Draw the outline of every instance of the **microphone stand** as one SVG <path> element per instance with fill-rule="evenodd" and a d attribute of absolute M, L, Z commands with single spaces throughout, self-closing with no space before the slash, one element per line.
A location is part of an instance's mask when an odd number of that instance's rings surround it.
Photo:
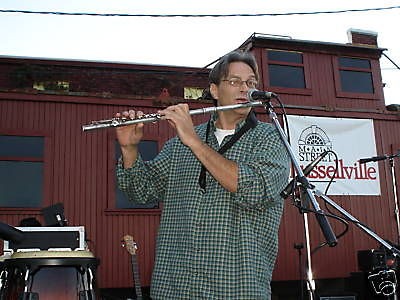
<path fill-rule="evenodd" d="M 306 199 L 311 203 L 316 213 L 316 217 L 328 245 L 332 247 L 337 245 L 337 240 L 335 235 L 333 232 L 325 214 L 321 209 L 312 191 L 312 187 L 302 170 L 297 160 L 282 128 L 270 102 L 266 100 L 263 105 L 265 109 L 277 130 L 284 145 L 289 155 L 296 173 L 301 188 Z M 303 213 L 305 228 L 305 233 L 307 257 L 307 287 L 310 300 L 314 300 L 315 285 L 312 272 L 311 259 L 310 240 L 308 226 L 308 218 L 307 214 Z"/>
<path fill-rule="evenodd" d="M 323 199 L 327 203 L 333 207 L 349 220 L 375 240 L 387 249 L 396 257 L 400 257 L 400 250 L 395 247 L 383 239 L 371 229 L 366 226 L 348 212 L 343 208 L 337 204 L 331 199 L 320 191 L 314 188 L 313 192 L 316 196 Z M 397 222 L 399 217 L 398 213 L 399 211 L 398 209 L 396 183 L 394 170 L 393 157 L 400 157 L 400 152 L 396 155 L 386 156 L 386 158 L 380 158 L 376 160 L 388 159 L 390 160 L 392 171 L 393 187 L 393 191 L 395 196 L 396 208 L 396 212 Z M 396 290 L 394 290 L 394 300 L 398 299 Z"/>
<path fill-rule="evenodd" d="M 318 190 L 314 190 L 314 193 L 319 197 L 323 199 L 324 201 L 332 206 L 348 219 L 365 232 L 371 237 L 375 239 L 377 241 L 392 253 L 396 257 L 400 257 L 400 250 L 395 247 L 387 242 L 378 235 L 372 230 L 366 226 L 361 223 L 353 216 L 340 206 L 337 204 L 327 196 L 322 193 L 322 192 Z M 394 300 L 398 300 L 397 295 L 396 287 L 394 287 Z M 388 298 L 389 300 L 389 296 L 387 296 Z"/>
<path fill-rule="evenodd" d="M 388 156 L 390 165 L 392 181 L 392 186 L 394 198 L 395 208 L 395 213 L 397 229 L 398 237 L 397 244 L 400 244 L 400 223 L 399 208 L 397 194 L 397 182 L 395 174 L 394 157 L 398 157 L 400 156 L 400 152 L 396 155 Z"/>
<path fill-rule="evenodd" d="M 373 161 L 377 161 L 389 159 L 390 169 L 391 169 L 392 189 L 394 198 L 395 212 L 394 210 L 396 220 L 397 234 L 397 244 L 400 244 L 400 224 L 399 207 L 397 195 L 397 182 L 395 174 L 394 158 L 396 157 L 400 157 L 400 150 L 397 154 L 393 155 L 386 155 L 369 158 L 360 159 L 360 163 L 365 163 Z"/>

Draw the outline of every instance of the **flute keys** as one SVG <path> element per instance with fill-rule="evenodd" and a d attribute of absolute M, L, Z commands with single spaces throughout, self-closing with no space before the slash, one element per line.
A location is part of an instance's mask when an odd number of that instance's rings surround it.
<path fill-rule="evenodd" d="M 153 113 L 151 114 L 147 114 L 140 117 L 139 118 L 139 119 L 144 118 L 150 118 L 155 120 L 151 123 L 157 123 L 160 119 L 161 121 L 161 115 L 157 113 Z"/>
<path fill-rule="evenodd" d="M 123 119 L 127 119 L 125 118 L 115 118 L 111 120 L 110 126 L 116 127 L 117 126 L 121 124 L 122 122 L 123 124 Z"/>

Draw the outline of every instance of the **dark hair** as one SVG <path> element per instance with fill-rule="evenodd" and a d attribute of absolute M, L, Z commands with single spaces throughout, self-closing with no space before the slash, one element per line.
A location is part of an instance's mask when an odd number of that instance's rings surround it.
<path fill-rule="evenodd" d="M 252 53 L 239 50 L 235 50 L 223 56 L 209 73 L 209 84 L 219 84 L 224 77 L 225 79 L 229 72 L 229 65 L 234 62 L 242 62 L 250 66 L 254 73 L 257 81 L 259 80 L 259 76 L 257 63 L 255 58 Z M 213 97 L 210 91 L 210 87 L 207 87 L 203 92 L 201 99 L 206 100 L 213 100 L 214 105 L 217 105 L 217 101 Z"/>
<path fill-rule="evenodd" d="M 235 50 L 223 56 L 214 67 L 210 72 L 209 77 L 209 83 L 211 84 L 213 83 L 218 85 L 224 77 L 225 79 L 228 74 L 229 70 L 229 65 L 234 62 L 242 62 L 250 66 L 254 73 L 257 81 L 259 80 L 259 76 L 257 63 L 255 57 L 251 52 L 247 52 L 239 50 Z"/>

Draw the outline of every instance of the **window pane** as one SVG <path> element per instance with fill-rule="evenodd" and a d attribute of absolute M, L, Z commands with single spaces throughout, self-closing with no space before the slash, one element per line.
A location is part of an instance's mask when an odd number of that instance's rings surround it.
<path fill-rule="evenodd" d="M 43 162 L 27 162 L 5 161 L 0 161 L 0 206 L 5 207 L 40 207 L 42 200 L 43 167 Z"/>
<path fill-rule="evenodd" d="M 286 62 L 299 63 L 303 63 L 303 58 L 301 53 L 291 52 L 279 51 L 275 51 L 269 50 L 267 53 L 269 61 L 270 60 Z"/>
<path fill-rule="evenodd" d="M 116 186 L 116 208 L 158 208 L 158 203 L 139 204 L 129 201 L 128 197 L 120 190 Z M 139 151 L 143 159 L 147 161 L 153 159 L 158 153 L 157 141 L 141 141 L 139 145 Z M 115 145 L 116 161 L 121 155 L 120 147 L 117 141 Z"/>
<path fill-rule="evenodd" d="M 342 91 L 346 92 L 363 93 L 374 93 L 373 84 L 371 73 L 367 72 L 345 71 L 340 71 L 340 75 Z"/>
<path fill-rule="evenodd" d="M 153 159 L 158 153 L 157 141 L 148 141 L 144 140 L 139 143 L 139 151 L 142 157 L 145 161 Z M 117 141 L 115 144 L 115 159 L 118 160 L 121 155 L 121 150 L 119 145 Z"/>
<path fill-rule="evenodd" d="M 304 71 L 302 67 L 298 67 L 278 65 L 274 65 L 270 64 L 269 67 L 270 86 L 284 87 L 295 88 L 305 88 Z"/>
<path fill-rule="evenodd" d="M 44 141 L 44 137 L 20 136 L 14 136 L 0 135 L 0 156 L 26 157 L 44 158 L 43 157 Z"/>
<path fill-rule="evenodd" d="M 360 68 L 366 69 L 370 69 L 370 61 L 365 59 L 348 58 L 344 57 L 340 57 L 339 60 L 339 66 L 341 67 Z"/>

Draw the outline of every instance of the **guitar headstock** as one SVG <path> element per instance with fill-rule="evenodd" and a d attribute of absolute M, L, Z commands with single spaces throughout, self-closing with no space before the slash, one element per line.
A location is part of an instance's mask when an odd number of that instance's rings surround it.
<path fill-rule="evenodd" d="M 128 252 L 132 255 L 134 255 L 136 254 L 137 246 L 136 242 L 134 241 L 132 236 L 130 235 L 125 235 L 122 239 L 122 247 L 125 247 Z"/>

